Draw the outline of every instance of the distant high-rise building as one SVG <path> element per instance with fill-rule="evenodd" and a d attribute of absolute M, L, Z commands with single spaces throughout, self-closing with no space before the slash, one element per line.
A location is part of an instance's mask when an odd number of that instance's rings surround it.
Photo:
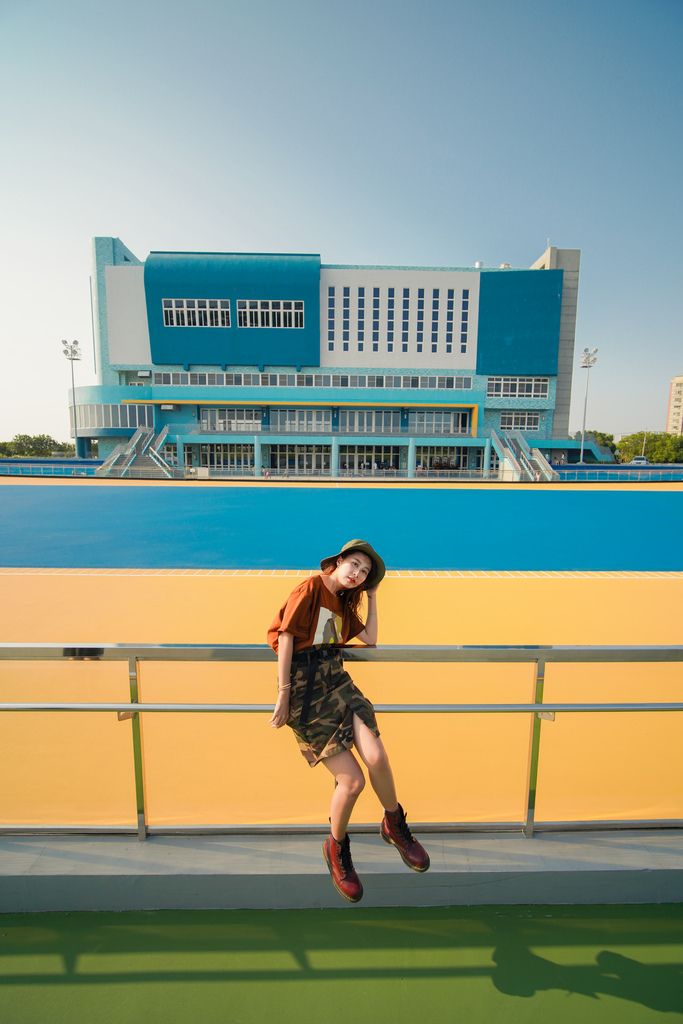
<path fill-rule="evenodd" d="M 683 417 L 682 413 L 683 403 L 683 375 L 671 379 L 666 432 L 679 435 L 683 433 Z"/>

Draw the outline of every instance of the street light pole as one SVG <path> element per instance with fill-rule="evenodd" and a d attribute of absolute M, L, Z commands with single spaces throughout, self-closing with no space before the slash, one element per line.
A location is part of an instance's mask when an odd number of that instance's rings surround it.
<path fill-rule="evenodd" d="M 584 457 L 585 435 L 588 389 L 590 369 L 597 362 L 597 348 L 590 350 L 584 347 L 580 367 L 587 369 L 583 417 L 582 436 L 581 448 L 579 464 L 583 464 Z"/>
<path fill-rule="evenodd" d="M 71 344 L 62 339 L 63 353 L 70 362 L 71 366 L 72 394 L 72 404 L 74 423 L 74 437 L 75 457 L 78 458 L 77 437 L 77 412 L 75 398 L 74 361 L 81 360 L 81 354 L 78 341 L 73 341 Z"/>

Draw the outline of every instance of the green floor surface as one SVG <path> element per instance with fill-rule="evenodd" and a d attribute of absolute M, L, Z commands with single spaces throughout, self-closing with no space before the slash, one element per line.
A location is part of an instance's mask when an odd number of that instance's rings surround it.
<path fill-rule="evenodd" d="M 190 911 L 0 915 L 0 1020 L 5 1024 L 158 1024 L 248 1024 L 346 1020 L 357 1022 L 504 1024 L 532 1022 L 587 1024 L 610 1021 L 626 1024 L 680 1020 L 683 1015 L 683 906 L 677 905 L 613 907 L 500 907 L 405 909 L 346 908 L 315 911 Z"/>

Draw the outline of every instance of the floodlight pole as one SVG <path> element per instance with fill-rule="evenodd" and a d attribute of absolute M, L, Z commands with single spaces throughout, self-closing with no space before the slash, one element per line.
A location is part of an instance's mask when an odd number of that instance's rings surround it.
<path fill-rule="evenodd" d="M 70 361 L 71 367 L 72 391 L 72 403 L 74 423 L 74 439 L 75 457 L 79 459 L 77 444 L 77 414 L 75 398 L 75 390 L 74 361 L 82 359 L 78 341 L 70 343 L 64 340 L 62 342 L 64 355 Z"/>
<path fill-rule="evenodd" d="M 585 434 L 589 378 L 590 370 L 597 360 L 597 356 L 598 348 L 591 350 L 585 348 L 582 355 L 580 367 L 587 369 L 584 405 L 583 419 L 581 448 L 579 464 L 583 464 L 584 458 Z"/>

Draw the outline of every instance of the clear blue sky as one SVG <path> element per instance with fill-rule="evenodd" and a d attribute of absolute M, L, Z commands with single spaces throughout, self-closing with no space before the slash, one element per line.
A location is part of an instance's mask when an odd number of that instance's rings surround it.
<path fill-rule="evenodd" d="M 2 96 L 2 378 L 0 440 L 22 431 L 66 439 L 69 372 L 59 339 L 79 339 L 88 357 L 77 368 L 77 384 L 93 381 L 89 289 L 89 237 L 116 235 L 143 260 L 150 250 L 318 251 L 325 263 L 443 265 L 529 266 L 550 244 L 583 249 L 576 349 L 599 347 L 599 362 L 591 373 L 588 426 L 613 432 L 664 429 L 669 379 L 683 372 L 681 171 L 683 166 L 683 3 L 679 0 L 542 0 L 423 0 L 419 5 L 401 0 L 250 0 L 86 3 L 79 0 L 4 0 L 0 13 L 3 47 L 0 89 Z M 577 360 L 571 428 L 580 428 L 585 380 Z"/>

